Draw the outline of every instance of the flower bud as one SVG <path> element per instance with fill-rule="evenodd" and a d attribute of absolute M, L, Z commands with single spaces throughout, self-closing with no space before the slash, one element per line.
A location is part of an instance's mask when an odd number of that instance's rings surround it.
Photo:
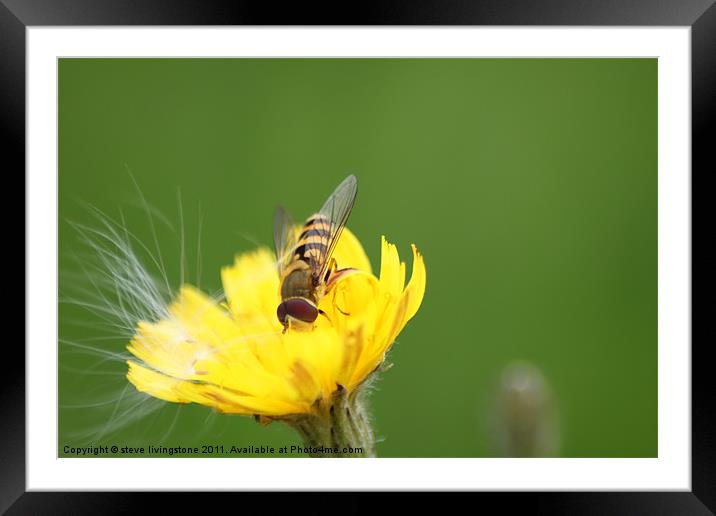
<path fill-rule="evenodd" d="M 514 362 L 506 367 L 502 372 L 496 397 L 493 421 L 493 439 L 498 455 L 506 457 L 544 457 L 557 456 L 559 449 L 559 424 L 552 391 L 540 369 L 528 362 Z"/>

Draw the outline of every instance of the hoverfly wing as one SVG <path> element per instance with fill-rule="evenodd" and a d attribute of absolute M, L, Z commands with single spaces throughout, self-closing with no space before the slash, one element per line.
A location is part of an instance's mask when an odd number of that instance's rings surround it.
<path fill-rule="evenodd" d="M 296 235 L 295 226 L 289 214 L 282 206 L 278 206 L 274 215 L 274 242 L 277 261 L 279 272 L 285 268 L 291 260 L 295 248 L 296 240 Z"/>
<path fill-rule="evenodd" d="M 319 212 L 319 215 L 328 220 L 330 228 L 328 232 L 321 240 L 322 245 L 321 247 L 322 251 L 317 258 L 313 259 L 311 265 L 313 270 L 314 278 L 324 278 L 330 263 L 330 259 L 336 244 L 340 236 L 350 214 L 357 194 L 357 178 L 353 175 L 349 175 L 334 191 L 327 200 Z"/>

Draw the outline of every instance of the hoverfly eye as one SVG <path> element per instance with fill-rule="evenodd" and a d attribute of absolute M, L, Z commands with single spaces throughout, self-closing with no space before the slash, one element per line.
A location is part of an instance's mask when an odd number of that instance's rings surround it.
<path fill-rule="evenodd" d="M 285 313 L 283 322 L 285 323 L 286 316 L 290 316 L 305 323 L 312 323 L 318 318 L 318 311 L 317 307 L 307 300 L 303 298 L 292 298 L 281 304 L 286 306 L 284 310 Z"/>

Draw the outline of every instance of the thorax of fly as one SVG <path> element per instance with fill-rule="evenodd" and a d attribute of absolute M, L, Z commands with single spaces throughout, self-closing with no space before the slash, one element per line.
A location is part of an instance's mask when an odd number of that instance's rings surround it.
<path fill-rule="evenodd" d="M 325 287 L 323 283 L 314 284 L 314 276 L 311 267 L 303 260 L 296 258 L 291 265 L 287 268 L 281 282 L 281 296 L 282 300 L 297 297 L 307 298 L 317 304 L 322 296 L 323 291 Z"/>

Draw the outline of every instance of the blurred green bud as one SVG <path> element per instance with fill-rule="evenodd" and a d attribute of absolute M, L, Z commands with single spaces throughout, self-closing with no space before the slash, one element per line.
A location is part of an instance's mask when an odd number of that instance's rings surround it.
<path fill-rule="evenodd" d="M 505 457 L 553 457 L 559 454 L 559 421 L 552 391 L 540 369 L 527 362 L 513 362 L 502 371 L 495 399 L 492 430 L 494 444 L 498 455 Z"/>

